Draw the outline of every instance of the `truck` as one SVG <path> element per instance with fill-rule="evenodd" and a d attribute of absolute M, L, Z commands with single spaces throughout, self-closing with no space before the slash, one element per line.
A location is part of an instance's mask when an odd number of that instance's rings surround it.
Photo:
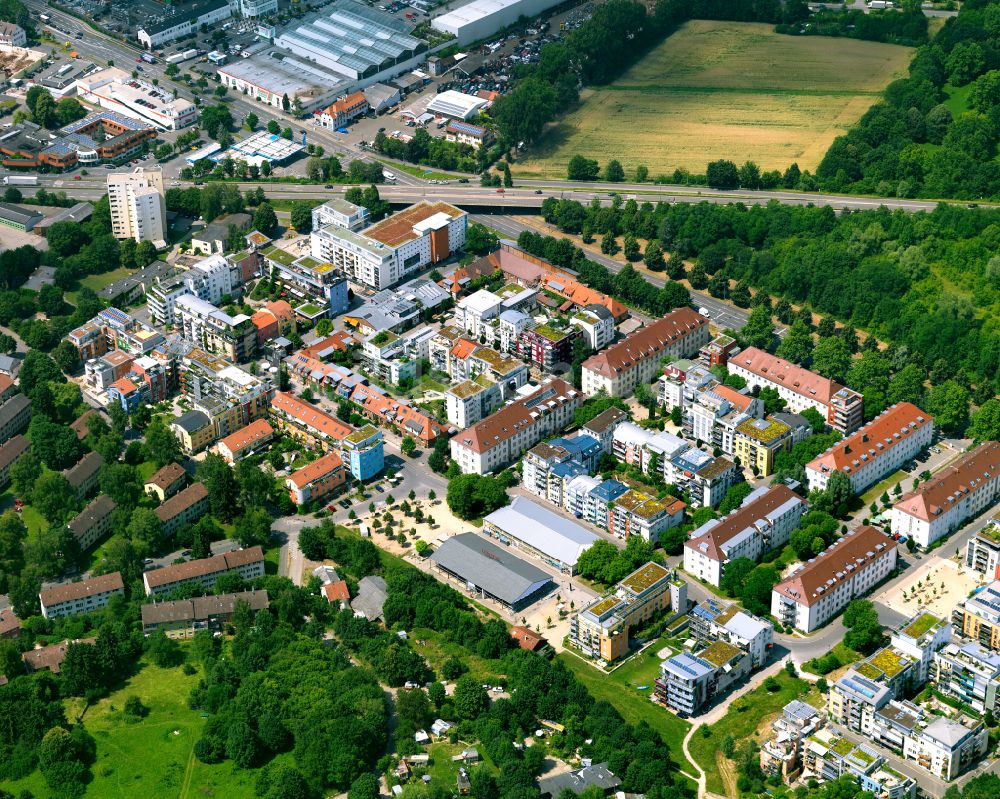
<path fill-rule="evenodd" d="M 3 178 L 3 184 L 9 186 L 34 186 L 38 185 L 38 177 L 33 175 L 8 175 Z"/>
<path fill-rule="evenodd" d="M 383 171 L 383 177 L 386 182 L 393 182 L 396 180 L 396 176 L 392 173 L 387 171 Z"/>
<path fill-rule="evenodd" d="M 140 59 L 145 62 L 151 64 L 155 64 L 156 62 L 155 58 L 151 55 L 147 53 L 141 53 Z"/>

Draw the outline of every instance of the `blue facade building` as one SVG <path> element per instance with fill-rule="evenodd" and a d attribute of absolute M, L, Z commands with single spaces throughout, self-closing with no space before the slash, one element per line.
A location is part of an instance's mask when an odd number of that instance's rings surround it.
<path fill-rule="evenodd" d="M 329 302 L 330 316 L 336 316 L 347 311 L 350 305 L 348 284 L 347 279 L 343 277 L 339 277 L 334 279 L 326 288 Z"/>
<path fill-rule="evenodd" d="M 384 444 L 382 432 L 371 425 L 366 425 L 353 433 L 344 440 L 343 446 L 351 475 L 357 480 L 364 481 L 380 473 L 384 468 Z"/>

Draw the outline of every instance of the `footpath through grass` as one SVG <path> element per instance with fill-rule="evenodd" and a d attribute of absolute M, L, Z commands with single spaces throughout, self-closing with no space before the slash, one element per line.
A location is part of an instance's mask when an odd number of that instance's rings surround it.
<path fill-rule="evenodd" d="M 779 687 L 776 691 L 770 691 L 763 685 L 746 695 L 732 702 L 726 715 L 713 725 L 702 725 L 695 733 L 689 743 L 689 751 L 706 775 L 706 788 L 708 792 L 724 796 L 728 793 L 715 757 L 721 757 L 722 741 L 730 735 L 737 746 L 755 734 L 764 718 L 780 713 L 785 704 L 796 698 L 818 707 L 822 707 L 822 696 L 814 686 L 801 678 L 790 676 L 783 670 L 774 677 Z"/>

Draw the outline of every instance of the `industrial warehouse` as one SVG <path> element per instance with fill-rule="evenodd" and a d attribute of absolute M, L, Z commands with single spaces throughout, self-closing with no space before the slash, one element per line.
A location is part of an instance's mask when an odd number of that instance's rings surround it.
<path fill-rule="evenodd" d="M 506 550 L 487 541 L 474 533 L 468 532 L 449 538 L 431 555 L 431 559 L 440 570 L 465 583 L 470 590 L 496 601 L 512 610 L 520 610 L 541 598 L 552 586 L 552 580 L 548 574 Z"/>

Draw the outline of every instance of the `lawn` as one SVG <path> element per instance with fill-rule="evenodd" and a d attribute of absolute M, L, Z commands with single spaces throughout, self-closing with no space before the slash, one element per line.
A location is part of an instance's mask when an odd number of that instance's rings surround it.
<path fill-rule="evenodd" d="M 229 762 L 212 766 L 197 762 L 192 751 L 205 722 L 200 713 L 187 708 L 186 698 L 199 675 L 184 675 L 180 668 L 164 669 L 147 664 L 122 688 L 89 708 L 84 715 L 84 723 L 97 742 L 97 760 L 92 769 L 93 779 L 84 795 L 104 799 L 131 799 L 139 794 L 145 799 L 185 799 L 189 797 L 210 796 L 214 799 L 252 799 L 255 772 L 241 772 Z M 151 711 L 146 718 L 135 724 L 125 724 L 121 712 L 125 699 L 134 693 Z M 24 788 L 40 797 L 50 795 L 38 771 L 22 781 L 0 784 L 0 788 L 16 793 Z M 75 715 L 68 706 L 67 716 Z"/>
<path fill-rule="evenodd" d="M 629 174 L 641 163 L 654 175 L 669 174 L 678 166 L 702 175 L 709 161 L 720 158 L 755 161 L 763 169 L 784 169 L 794 161 L 803 169 L 815 169 L 835 137 L 847 131 L 871 106 L 887 83 L 904 75 L 913 51 L 906 47 L 841 38 L 785 36 L 775 33 L 770 24 L 691 21 L 653 50 L 615 83 L 584 92 L 580 106 L 551 127 L 516 169 L 519 177 L 565 178 L 568 161 L 577 152 L 603 164 L 618 157 Z"/>
<path fill-rule="evenodd" d="M 707 780 L 706 787 L 708 792 L 726 796 L 727 790 L 715 757 L 721 756 L 721 747 L 724 737 L 731 736 L 738 747 L 743 740 L 753 736 L 764 719 L 778 713 L 791 700 L 800 699 L 818 707 L 822 707 L 822 695 L 809 682 L 797 677 L 790 677 L 784 670 L 774 677 L 780 686 L 779 690 L 771 693 L 762 685 L 745 696 L 733 702 L 725 716 L 713 725 L 703 726 L 693 735 L 689 744 L 689 751 L 706 774 Z"/>
<path fill-rule="evenodd" d="M 637 692 L 634 688 L 622 690 L 623 683 L 613 675 L 609 676 L 596 669 L 580 657 L 568 652 L 563 652 L 558 656 L 588 690 L 595 699 L 606 701 L 616 708 L 625 720 L 634 725 L 644 721 L 660 734 L 670 751 L 670 758 L 684 770 L 691 771 L 683 753 L 682 742 L 691 724 L 650 701 L 648 692 Z"/>
<path fill-rule="evenodd" d="M 634 656 L 612 671 L 608 678 L 617 681 L 626 691 L 636 693 L 643 698 L 647 698 L 652 692 L 653 681 L 659 676 L 662 659 L 656 654 L 669 643 L 669 636 L 665 635 L 640 653 Z M 648 686 L 643 690 L 639 690 L 641 686 Z"/>
<path fill-rule="evenodd" d="M 137 270 L 129 269 L 124 267 L 120 267 L 111 271 L 99 274 L 89 275 L 79 280 L 79 284 L 81 288 L 88 288 L 96 292 L 116 281 L 124 278 L 131 274 Z M 70 303 L 75 305 L 75 300 L 78 292 L 75 291 L 66 293 L 66 300 Z"/>
<path fill-rule="evenodd" d="M 883 493 L 890 492 L 890 501 L 894 502 L 898 497 L 891 493 L 897 483 L 901 483 L 904 494 L 908 489 L 906 482 L 911 477 L 904 471 L 900 470 L 889 476 L 871 488 L 862 495 L 861 500 L 866 509 L 872 502 L 876 502 Z"/>
<path fill-rule="evenodd" d="M 442 664 L 452 656 L 457 656 L 472 675 L 490 685 L 500 673 L 499 662 L 484 659 L 472 654 L 462 646 L 446 640 L 443 635 L 426 628 L 416 628 L 408 632 L 409 641 L 413 649 L 425 658 L 434 670 L 440 674 Z"/>
<path fill-rule="evenodd" d="M 436 171 L 427 166 L 380 161 L 385 170 L 392 172 L 394 170 L 404 172 L 413 176 L 430 180 L 431 179 L 454 181 L 456 178 L 456 173 L 448 173 Z"/>

